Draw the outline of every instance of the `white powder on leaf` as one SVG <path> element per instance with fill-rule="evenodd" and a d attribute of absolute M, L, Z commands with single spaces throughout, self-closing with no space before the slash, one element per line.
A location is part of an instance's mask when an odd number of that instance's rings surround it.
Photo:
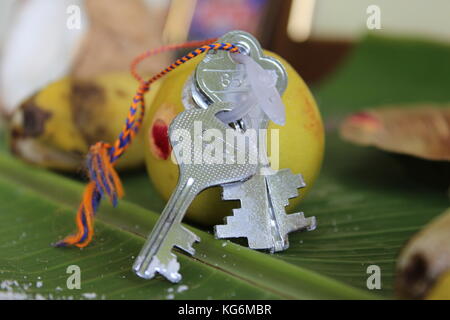
<path fill-rule="evenodd" d="M 97 294 L 95 293 L 83 293 L 82 296 L 87 299 L 95 299 L 97 296 Z"/>
<path fill-rule="evenodd" d="M 185 291 L 188 290 L 189 287 L 186 285 L 181 285 L 177 288 L 177 292 L 180 293 Z"/>

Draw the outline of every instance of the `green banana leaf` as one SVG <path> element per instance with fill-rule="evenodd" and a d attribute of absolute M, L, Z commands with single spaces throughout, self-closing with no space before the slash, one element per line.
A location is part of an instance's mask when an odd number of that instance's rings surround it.
<path fill-rule="evenodd" d="M 172 284 L 160 277 L 147 281 L 136 277 L 129 269 L 164 205 L 151 185 L 144 170 L 123 176 L 127 195 L 115 210 L 103 202 L 96 224 L 96 237 L 88 248 L 55 248 L 50 245 L 74 230 L 74 217 L 83 187 L 83 181 L 27 165 L 9 155 L 3 145 L 0 157 L 0 298 L 31 299 L 362 299 L 393 298 L 395 260 L 401 248 L 410 236 L 449 205 L 445 188 L 436 184 L 421 181 L 402 159 L 371 148 L 360 148 L 341 141 L 337 135 L 336 125 L 345 114 L 367 107 L 387 103 L 420 102 L 446 102 L 450 100 L 450 48 L 430 43 L 380 38 L 370 36 L 361 41 L 347 62 L 325 83 L 314 91 L 327 125 L 327 148 L 323 170 L 314 188 L 299 208 L 309 216 L 316 215 L 319 227 L 314 232 L 298 232 L 290 235 L 290 247 L 286 252 L 271 254 L 250 250 L 234 242 L 215 240 L 210 230 L 188 225 L 203 240 L 195 245 L 196 254 L 192 257 L 176 251 L 182 267 L 183 281 L 178 284 Z M 366 268 L 371 265 L 380 266 L 382 285 L 381 290 L 369 290 L 366 283 L 369 275 Z M 69 265 L 78 265 L 81 271 L 81 289 L 71 289 L 67 287 Z"/>

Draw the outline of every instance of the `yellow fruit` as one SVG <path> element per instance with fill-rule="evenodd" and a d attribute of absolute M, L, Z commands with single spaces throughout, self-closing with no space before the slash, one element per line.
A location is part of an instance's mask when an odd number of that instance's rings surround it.
<path fill-rule="evenodd" d="M 279 128 L 279 168 L 289 168 L 295 173 L 301 173 L 308 187 L 300 190 L 300 197 L 293 199 L 287 209 L 291 209 L 298 204 L 312 186 L 319 172 L 323 158 L 324 146 L 324 130 L 320 114 L 314 99 L 305 83 L 290 65 L 282 58 L 272 53 L 265 53 L 275 57 L 281 61 L 285 67 L 288 75 L 288 86 L 282 97 L 286 108 L 286 123 L 283 127 L 270 122 L 269 129 Z M 159 193 L 167 200 L 170 196 L 177 182 L 178 176 L 178 168 L 172 161 L 167 151 L 167 128 L 174 116 L 184 110 L 182 99 L 182 89 L 187 79 L 191 75 L 201 58 L 196 58 L 181 66 L 167 76 L 155 97 L 145 125 L 146 162 L 149 175 Z M 220 188 L 216 187 L 204 191 L 192 203 L 187 214 L 188 218 L 198 223 L 206 225 L 221 223 L 224 216 L 231 214 L 231 208 L 240 207 L 235 201 L 221 201 Z M 269 133 L 268 150 L 270 150 L 270 131 Z"/>
<path fill-rule="evenodd" d="M 22 103 L 12 117 L 11 124 L 11 148 L 15 154 L 27 161 L 40 166 L 55 169 L 73 171 L 81 168 L 90 146 L 98 141 L 113 142 L 121 130 L 127 115 L 131 100 L 138 86 L 138 82 L 127 73 L 112 73 L 96 77 L 91 80 L 72 80 L 69 76 L 51 84 Z M 143 143 L 142 133 L 136 137 L 132 145 L 118 164 L 118 168 L 134 167 L 143 163 L 144 157 L 142 149 Z M 158 83 L 153 91 L 146 98 L 146 103 L 150 104 Z"/>

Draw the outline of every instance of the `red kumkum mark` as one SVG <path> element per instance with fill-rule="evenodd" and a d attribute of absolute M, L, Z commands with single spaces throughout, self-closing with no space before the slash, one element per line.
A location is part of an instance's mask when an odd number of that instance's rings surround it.
<path fill-rule="evenodd" d="M 169 142 L 168 131 L 168 126 L 165 121 L 160 119 L 156 119 L 153 124 L 153 126 L 151 130 L 153 146 L 155 148 L 152 148 L 154 152 L 158 158 L 166 160 L 170 156 L 171 150 L 171 146 Z"/>

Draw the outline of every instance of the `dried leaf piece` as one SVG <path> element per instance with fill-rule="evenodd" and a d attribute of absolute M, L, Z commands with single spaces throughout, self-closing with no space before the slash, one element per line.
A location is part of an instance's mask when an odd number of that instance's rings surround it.
<path fill-rule="evenodd" d="M 390 107 L 364 111 L 349 116 L 342 124 L 340 130 L 342 138 L 356 144 L 368 146 L 374 146 L 387 151 L 411 155 L 429 160 L 450 161 L 450 107 L 445 106 L 440 108 L 421 105 L 423 106 L 412 106 L 412 108 L 398 107 Z"/>
<path fill-rule="evenodd" d="M 117 0 L 87 0 L 86 5 L 89 21 L 89 30 L 73 67 L 73 77 L 79 79 L 87 79 L 106 72 L 119 71 L 128 71 L 131 61 L 139 54 L 147 50 L 161 46 L 161 38 L 164 14 L 155 10 L 151 12 L 142 0 L 129 1 Z M 155 72 L 169 64 L 170 60 L 168 55 L 161 54 L 141 63 L 140 68 L 141 72 Z"/>
<path fill-rule="evenodd" d="M 400 297 L 417 299 L 423 298 L 441 276 L 450 271 L 450 208 L 442 215 L 436 218 L 410 240 L 404 248 L 401 253 L 397 263 L 396 290 Z"/>

